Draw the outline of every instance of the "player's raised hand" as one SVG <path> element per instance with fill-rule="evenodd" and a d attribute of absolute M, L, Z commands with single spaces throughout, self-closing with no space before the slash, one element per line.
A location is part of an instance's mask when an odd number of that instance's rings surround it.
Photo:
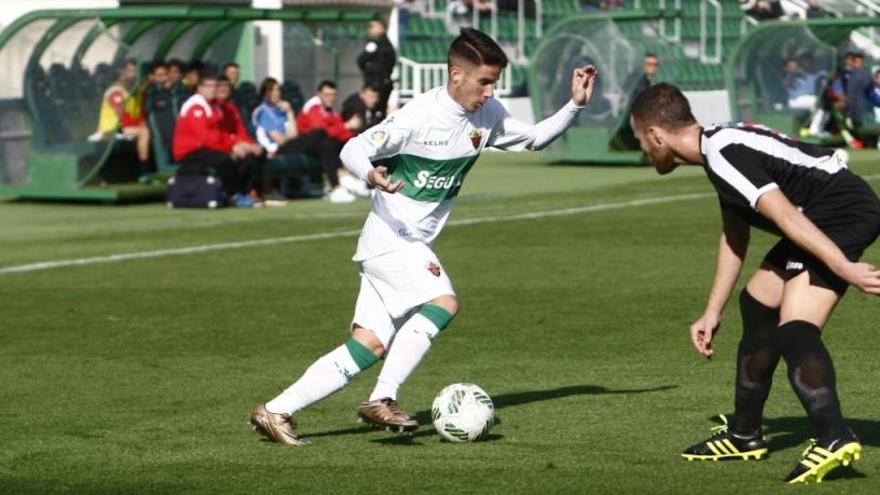
<path fill-rule="evenodd" d="M 596 78 L 598 77 L 598 70 L 594 65 L 589 64 L 574 70 L 572 78 L 572 101 L 578 106 L 585 106 L 591 101 L 594 91 Z"/>
<path fill-rule="evenodd" d="M 880 270 L 871 264 L 860 262 L 855 263 L 849 263 L 840 275 L 845 280 L 850 284 L 867 293 L 880 296 Z"/>
<path fill-rule="evenodd" d="M 404 184 L 402 179 L 392 183 L 386 166 L 378 165 L 371 170 L 368 175 L 368 182 L 379 190 L 392 194 L 398 192 L 403 188 Z"/>
<path fill-rule="evenodd" d="M 711 358 L 714 353 L 712 346 L 712 342 L 714 335 L 720 327 L 720 317 L 716 314 L 707 312 L 691 325 L 690 329 L 691 339 L 695 349 L 707 358 Z"/>

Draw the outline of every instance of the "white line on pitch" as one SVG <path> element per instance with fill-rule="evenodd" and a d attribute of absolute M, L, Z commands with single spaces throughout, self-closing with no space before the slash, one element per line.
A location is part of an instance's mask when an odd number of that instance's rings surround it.
<path fill-rule="evenodd" d="M 359 235 L 361 229 L 336 231 L 303 235 L 261 239 L 149 251 L 135 252 L 85 258 L 49 261 L 11 266 L 0 268 L 0 274 L 25 273 L 67 267 L 112 263 L 131 260 L 155 258 L 227 250 L 347 237 L 353 237 Z M 696 193 L 643 199 L 614 203 L 599 204 L 587 206 L 505 215 L 480 217 L 450 221 L 449 226 L 462 226 L 575 215 L 585 213 L 637 207 L 665 203 L 684 201 L 712 197 L 714 193 Z"/>

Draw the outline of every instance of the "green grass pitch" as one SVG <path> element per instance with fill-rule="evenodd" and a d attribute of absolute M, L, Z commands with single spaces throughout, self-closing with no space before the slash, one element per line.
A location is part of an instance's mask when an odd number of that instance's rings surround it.
<path fill-rule="evenodd" d="M 354 380 L 345 390 L 300 414 L 301 432 L 315 442 L 306 448 L 287 448 L 264 441 L 245 424 L 251 408 L 287 387 L 311 362 L 346 338 L 358 286 L 352 236 L 0 275 L 0 493 L 527 493 L 785 493 L 781 478 L 793 467 L 812 432 L 781 368 L 766 413 L 771 456 L 764 462 L 699 464 L 680 460 L 679 451 L 709 433 L 711 415 L 732 411 L 733 358 L 741 327 L 736 303 L 728 308 L 713 360 L 702 360 L 690 347 L 687 327 L 701 313 L 712 275 L 719 225 L 717 201 L 700 169 L 688 168 L 662 178 L 649 169 L 542 166 L 535 155 L 486 154 L 471 172 L 452 219 L 485 219 L 484 223 L 449 225 L 435 246 L 458 291 L 463 309 L 401 392 L 401 405 L 426 423 L 433 396 L 447 383 L 476 382 L 495 399 L 498 421 L 488 442 L 448 445 L 426 424 L 413 436 L 398 436 L 355 423 L 355 409 L 371 390 L 378 366 Z M 340 206 L 308 201 L 268 210 L 169 211 L 160 205 L 106 206 L 0 203 L 0 268 L 46 261 L 360 229 L 369 203 Z M 808 491 L 814 493 L 876 494 L 880 488 L 880 411 L 877 407 L 877 323 L 880 302 L 851 290 L 828 326 L 826 338 L 836 362 L 844 412 L 867 447 L 862 462 Z M 502 222 L 508 216 L 631 202 L 625 207 Z M 756 232 L 746 265 L 753 270 L 774 238 Z M 852 168 L 865 175 L 878 174 L 876 153 L 855 154 Z M 638 205 L 632 201 L 695 194 L 684 199 Z M 880 264 L 877 247 L 867 252 L 865 260 Z"/>

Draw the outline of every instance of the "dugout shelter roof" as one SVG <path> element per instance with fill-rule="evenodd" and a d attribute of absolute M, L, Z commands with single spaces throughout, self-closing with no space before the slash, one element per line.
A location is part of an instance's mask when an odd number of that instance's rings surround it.
<path fill-rule="evenodd" d="M 733 119 L 757 121 L 770 125 L 784 132 L 810 139 L 806 132 L 813 111 L 823 104 L 823 94 L 840 70 L 844 51 L 850 46 L 853 32 L 880 27 L 880 18 L 876 17 L 812 19 L 802 21 L 766 21 L 754 27 L 733 50 L 725 71 L 725 81 Z M 786 62 L 792 62 L 798 72 L 795 77 L 783 70 Z M 869 55 L 864 62 L 869 70 L 879 62 Z"/>
<path fill-rule="evenodd" d="M 241 40 L 241 27 L 256 21 L 274 21 L 312 25 L 335 23 L 362 23 L 387 13 L 393 3 L 389 0 L 358 0 L 347 2 L 286 2 L 284 9 L 256 9 L 244 6 L 172 5 L 139 5 L 108 9 L 65 9 L 34 11 L 17 19 L 0 32 L 0 68 L 5 74 L 0 80 L 0 193 L 11 196 L 68 199 L 76 198 L 114 200 L 129 192 L 136 197 L 144 188 L 131 184 L 107 187 L 107 183 L 121 183 L 131 180 L 107 172 L 116 144 L 111 140 L 89 140 L 97 125 L 101 94 L 113 80 L 122 61 L 133 57 L 142 67 L 150 62 L 174 58 L 222 63 L 234 60 L 241 48 L 226 35 L 237 30 Z"/>

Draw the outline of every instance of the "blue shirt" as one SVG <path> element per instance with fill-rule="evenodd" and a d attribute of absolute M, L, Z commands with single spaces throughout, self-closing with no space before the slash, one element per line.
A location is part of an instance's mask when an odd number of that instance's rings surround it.
<path fill-rule="evenodd" d="M 880 86 L 874 83 L 868 92 L 868 96 L 870 101 L 876 106 L 880 106 Z"/>
<path fill-rule="evenodd" d="M 252 115 L 252 119 L 255 126 L 264 130 L 267 134 L 272 131 L 277 131 L 285 134 L 285 126 L 287 121 L 286 112 L 276 106 L 264 101 L 262 104 L 255 109 Z"/>

